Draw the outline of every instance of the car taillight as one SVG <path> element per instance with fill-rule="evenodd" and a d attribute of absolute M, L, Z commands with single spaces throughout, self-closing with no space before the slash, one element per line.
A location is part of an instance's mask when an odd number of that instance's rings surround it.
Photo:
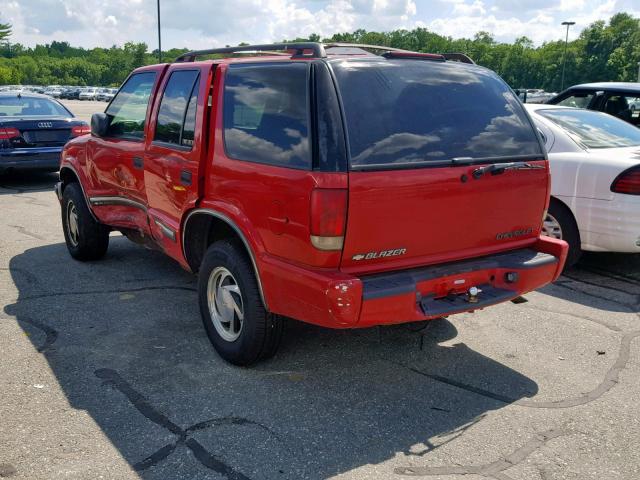
<path fill-rule="evenodd" d="M 6 140 L 14 138 L 20 137 L 20 132 L 17 128 L 11 127 L 0 127 L 0 140 Z"/>
<path fill-rule="evenodd" d="M 71 137 L 75 137 L 91 133 L 91 128 L 87 125 L 80 125 L 72 127 L 71 132 Z"/>
<path fill-rule="evenodd" d="M 640 165 L 637 165 L 621 173 L 614 181 L 611 186 L 611 191 L 617 193 L 635 195 L 640 195 Z"/>
<path fill-rule="evenodd" d="M 310 223 L 311 243 L 317 248 L 321 250 L 341 250 L 343 246 L 346 223 L 347 205 L 347 190 L 343 189 L 314 189 L 311 194 L 310 217 Z"/>

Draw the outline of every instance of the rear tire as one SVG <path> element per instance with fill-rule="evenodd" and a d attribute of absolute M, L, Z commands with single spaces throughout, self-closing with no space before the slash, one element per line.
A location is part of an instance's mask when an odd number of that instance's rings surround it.
<path fill-rule="evenodd" d="M 110 228 L 97 222 L 90 212 L 79 184 L 70 182 L 64 189 L 61 208 L 62 214 L 62 222 L 66 245 L 71 256 L 76 260 L 85 261 L 96 260 L 102 258 L 108 249 Z"/>
<path fill-rule="evenodd" d="M 206 332 L 212 344 L 220 356 L 230 363 L 240 366 L 248 366 L 275 354 L 283 337 L 284 321 L 282 317 L 267 312 L 261 298 L 253 267 L 244 250 L 238 243 L 226 239 L 212 244 L 206 252 L 199 272 L 198 285 L 199 303 L 201 315 Z"/>
<path fill-rule="evenodd" d="M 569 244 L 569 249 L 564 269 L 572 267 L 580 258 L 582 253 L 580 236 L 576 221 L 571 211 L 562 203 L 552 198 L 549 207 L 547 216 L 544 221 L 543 234 L 556 238 L 564 240 Z"/>

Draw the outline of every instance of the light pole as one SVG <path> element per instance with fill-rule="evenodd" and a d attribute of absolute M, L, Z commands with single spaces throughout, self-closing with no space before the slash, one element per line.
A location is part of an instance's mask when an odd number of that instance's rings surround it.
<path fill-rule="evenodd" d="M 640 84 L 640 62 L 638 62 L 638 68 L 639 66 L 638 73 L 638 81 Z"/>
<path fill-rule="evenodd" d="M 566 25 L 566 32 L 565 45 L 563 57 L 562 79 L 561 80 L 561 91 L 564 90 L 565 69 L 566 65 L 566 59 L 568 40 L 568 34 L 569 28 L 571 25 L 575 25 L 575 22 L 571 21 L 565 21 L 561 23 L 563 24 L 561 25 Z"/>
<path fill-rule="evenodd" d="M 159 63 L 162 63 L 162 59 L 161 40 L 161 27 L 160 6 L 160 0 L 157 0 L 157 17 L 158 23 L 157 21 L 158 31 L 158 59 Z"/>

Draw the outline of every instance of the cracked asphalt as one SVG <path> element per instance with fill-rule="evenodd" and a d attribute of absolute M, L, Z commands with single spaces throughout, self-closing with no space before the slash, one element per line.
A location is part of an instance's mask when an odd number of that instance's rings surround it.
<path fill-rule="evenodd" d="M 223 363 L 209 345 L 198 313 L 194 278 L 167 257 L 114 236 L 104 261 L 80 264 L 67 255 L 60 224 L 59 207 L 52 191 L 55 175 L 0 176 L 0 478 L 23 479 L 400 479 L 414 477 L 438 480 L 639 479 L 640 470 L 640 255 L 588 255 L 553 285 L 526 296 L 528 303 L 508 304 L 429 323 L 336 332 L 289 321 L 283 346 L 276 358 L 248 370 Z"/>

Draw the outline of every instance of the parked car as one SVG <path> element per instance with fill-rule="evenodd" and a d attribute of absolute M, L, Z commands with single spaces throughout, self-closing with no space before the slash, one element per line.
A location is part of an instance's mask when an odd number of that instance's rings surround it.
<path fill-rule="evenodd" d="M 44 95 L 46 95 L 53 98 L 58 98 L 61 96 L 62 92 L 62 88 L 58 86 L 49 86 L 51 87 L 47 87 L 44 91 Z"/>
<path fill-rule="evenodd" d="M 526 105 L 543 137 L 548 151 L 552 175 L 551 200 L 543 231 L 547 235 L 567 241 L 569 245 L 568 267 L 579 259 L 581 251 L 616 252 L 640 253 L 640 130 L 620 120 L 600 112 L 565 107 L 545 105 Z"/>
<path fill-rule="evenodd" d="M 73 114 L 61 104 L 47 96 L 33 93 L 0 92 L 0 174 L 10 170 L 38 170 L 57 171 L 60 163 L 60 155 L 63 145 L 71 138 L 85 134 L 90 132 L 88 124 L 75 118 Z"/>
<path fill-rule="evenodd" d="M 83 89 L 79 92 L 78 100 L 95 100 L 97 99 L 98 89 L 94 87 L 88 87 Z"/>
<path fill-rule="evenodd" d="M 640 83 L 626 82 L 600 82 L 573 86 L 549 100 L 548 104 L 590 109 L 604 112 L 617 117 L 640 128 Z"/>
<path fill-rule="evenodd" d="M 544 103 L 557 94 L 553 93 L 547 92 L 542 89 L 516 89 L 515 92 L 524 103 Z"/>
<path fill-rule="evenodd" d="M 102 101 L 111 101 L 117 91 L 117 89 L 111 88 L 105 88 L 100 90 L 97 96 L 97 100 Z"/>
<path fill-rule="evenodd" d="M 205 330 L 218 353 L 229 362 L 245 366 L 274 354 L 281 337 L 284 316 L 332 328 L 352 328 L 432 319 L 508 301 L 555 279 L 561 272 L 567 250 L 566 242 L 540 235 L 543 217 L 548 201 L 549 167 L 539 136 L 513 91 L 494 72 L 472 64 L 450 61 L 443 56 L 375 47 L 384 56 L 355 52 L 338 44 L 299 43 L 225 48 L 186 53 L 176 63 L 140 67 L 129 76 L 105 112 L 92 115 L 92 135 L 71 140 L 63 151 L 58 194 L 67 249 L 75 260 L 96 260 L 107 252 L 110 230 L 119 230 L 134 241 L 156 246 L 199 276 L 198 297 Z M 285 50 L 287 54 L 195 61 L 200 54 Z"/>

